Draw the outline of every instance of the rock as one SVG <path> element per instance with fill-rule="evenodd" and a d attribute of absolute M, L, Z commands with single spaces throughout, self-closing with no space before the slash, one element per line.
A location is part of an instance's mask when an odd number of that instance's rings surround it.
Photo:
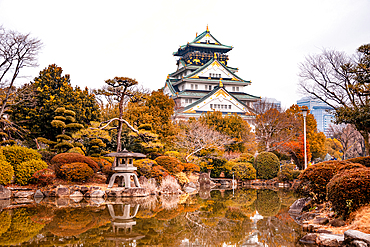
<path fill-rule="evenodd" d="M 69 188 L 65 187 L 59 187 L 58 189 L 57 187 L 56 196 L 59 197 L 66 197 L 70 195 L 70 191 Z"/>
<path fill-rule="evenodd" d="M 345 221 L 344 221 L 340 219 L 334 219 L 329 221 L 329 225 L 333 226 L 334 227 L 340 227 L 345 225 L 346 224 Z"/>
<path fill-rule="evenodd" d="M 342 235 L 329 234 L 325 233 L 320 233 L 315 242 L 321 246 L 341 246 L 344 240 L 344 236 Z"/>
<path fill-rule="evenodd" d="M 34 202 L 34 200 L 27 197 L 23 197 L 19 198 L 15 198 L 13 202 L 15 204 L 30 204 Z"/>
<path fill-rule="evenodd" d="M 34 194 L 34 192 L 32 191 L 18 191 L 14 193 L 13 197 L 16 198 L 31 198 Z"/>
<path fill-rule="evenodd" d="M 82 199 L 83 198 L 83 194 L 79 191 L 75 191 L 68 197 L 73 198 L 81 198 Z"/>
<path fill-rule="evenodd" d="M 353 241 L 358 240 L 364 242 L 369 246 L 370 246 L 370 234 L 366 234 L 360 231 L 354 230 L 348 230 L 344 232 L 345 243 L 348 244 Z"/>
<path fill-rule="evenodd" d="M 301 213 L 303 209 L 312 199 L 310 198 L 301 198 L 297 200 L 290 206 L 288 213 L 293 214 L 297 214 Z"/>
<path fill-rule="evenodd" d="M 35 195 L 34 193 L 34 198 L 44 198 L 44 194 L 39 190 L 36 190 Z"/>
<path fill-rule="evenodd" d="M 313 233 L 308 233 L 310 234 L 306 234 L 303 238 L 302 237 L 299 241 L 304 244 L 314 244 L 316 243 L 317 235 Z"/>
<path fill-rule="evenodd" d="M 42 193 L 47 197 L 56 197 L 56 192 L 53 188 L 52 190 L 47 190 Z"/>
<path fill-rule="evenodd" d="M 95 191 L 91 192 L 90 197 L 93 198 L 101 198 L 105 196 L 105 192 L 101 190 L 93 190 Z"/>
<path fill-rule="evenodd" d="M 315 230 L 316 233 L 320 233 L 333 234 L 333 232 L 325 229 L 319 229 Z"/>
<path fill-rule="evenodd" d="M 355 240 L 351 242 L 352 246 L 359 247 L 367 247 L 368 245 L 364 242 L 359 240 Z"/>
<path fill-rule="evenodd" d="M 4 200 L 0 200 L 0 212 L 5 208 L 10 206 L 11 204 L 11 203 L 10 199 L 2 199 Z"/>
<path fill-rule="evenodd" d="M 124 188 L 126 189 L 122 190 L 121 195 L 123 197 L 144 197 L 149 195 L 145 188 Z"/>
<path fill-rule="evenodd" d="M 85 186 L 81 186 L 80 188 L 80 192 L 83 194 L 84 194 L 89 191 L 89 188 Z"/>
<path fill-rule="evenodd" d="M 313 220 L 313 224 L 317 224 L 324 225 L 328 223 L 330 221 L 326 218 L 317 218 Z"/>
<path fill-rule="evenodd" d="M 203 173 L 199 175 L 198 181 L 200 185 L 200 187 L 210 187 L 211 182 L 210 177 L 208 173 Z"/>
<path fill-rule="evenodd" d="M 65 197 L 60 197 L 58 198 L 57 198 L 56 202 L 56 206 L 59 207 L 65 207 L 69 206 L 69 199 Z"/>
<path fill-rule="evenodd" d="M 9 199 L 11 198 L 11 191 L 7 189 L 2 185 L 0 185 L 0 200 Z"/>
<path fill-rule="evenodd" d="M 184 187 L 184 191 L 187 193 L 192 193 L 197 191 L 197 189 L 192 187 Z"/>
<path fill-rule="evenodd" d="M 121 197 L 121 192 L 122 194 L 123 189 L 112 189 L 107 191 L 107 196 L 110 197 Z"/>
<path fill-rule="evenodd" d="M 98 190 L 100 190 L 102 189 L 98 186 L 91 186 L 89 190 L 91 192 Z"/>

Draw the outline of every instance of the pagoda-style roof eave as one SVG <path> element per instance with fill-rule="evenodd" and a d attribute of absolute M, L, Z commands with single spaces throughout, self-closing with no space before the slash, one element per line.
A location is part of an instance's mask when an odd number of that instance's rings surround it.
<path fill-rule="evenodd" d="M 207 67 L 212 63 L 217 60 L 218 61 L 217 59 L 213 58 L 208 61 L 208 62 L 198 69 L 190 74 L 184 77 L 185 79 L 190 78 L 195 75 L 199 73 Z M 250 81 L 246 81 L 242 79 L 233 72 L 226 66 L 222 63 L 219 62 L 219 63 L 223 68 L 229 72 L 236 78 L 242 82 L 246 82 L 250 84 L 251 83 Z"/>

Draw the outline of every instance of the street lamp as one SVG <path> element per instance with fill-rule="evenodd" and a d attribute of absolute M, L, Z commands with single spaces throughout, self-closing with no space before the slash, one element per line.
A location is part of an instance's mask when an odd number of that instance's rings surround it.
<path fill-rule="evenodd" d="M 306 118 L 308 111 L 308 109 L 307 108 L 303 108 L 301 109 L 304 121 L 304 156 L 305 164 L 304 169 L 308 168 L 307 167 L 307 158 L 306 141 Z"/>

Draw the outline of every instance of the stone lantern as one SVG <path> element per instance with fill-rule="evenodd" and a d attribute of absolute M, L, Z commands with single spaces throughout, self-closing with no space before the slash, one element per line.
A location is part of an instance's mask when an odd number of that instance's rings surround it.
<path fill-rule="evenodd" d="M 118 183 L 119 187 L 123 187 L 123 183 L 125 188 L 131 188 L 131 177 L 133 177 L 135 185 L 137 188 L 141 188 L 137 177 L 135 173 L 133 172 L 138 169 L 137 168 L 133 166 L 134 157 L 135 158 L 144 158 L 147 156 L 145 155 L 140 153 L 136 153 L 130 152 L 125 149 L 122 151 L 105 155 L 105 156 L 110 157 L 115 157 L 114 161 L 112 165 L 112 170 L 115 172 L 110 179 L 109 183 L 108 188 L 112 188 L 116 178 L 118 177 L 122 177 L 122 178 Z"/>

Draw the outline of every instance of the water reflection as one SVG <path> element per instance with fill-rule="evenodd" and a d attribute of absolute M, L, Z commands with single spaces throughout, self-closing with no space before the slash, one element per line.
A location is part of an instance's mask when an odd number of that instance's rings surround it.
<path fill-rule="evenodd" d="M 281 191 L 246 189 L 233 190 L 209 191 L 205 194 L 191 195 L 163 195 L 132 199 L 116 198 L 101 202 L 83 200 L 75 202 L 44 200 L 38 204 L 5 210 L 0 213 L 0 246 L 18 245 L 29 246 L 51 245 L 124 246 L 140 245 L 149 246 L 155 245 L 170 246 L 223 246 L 227 245 L 242 246 L 294 246 L 300 235 L 300 227 L 287 215 L 288 208 L 295 199 L 291 193 L 286 191 Z"/>

